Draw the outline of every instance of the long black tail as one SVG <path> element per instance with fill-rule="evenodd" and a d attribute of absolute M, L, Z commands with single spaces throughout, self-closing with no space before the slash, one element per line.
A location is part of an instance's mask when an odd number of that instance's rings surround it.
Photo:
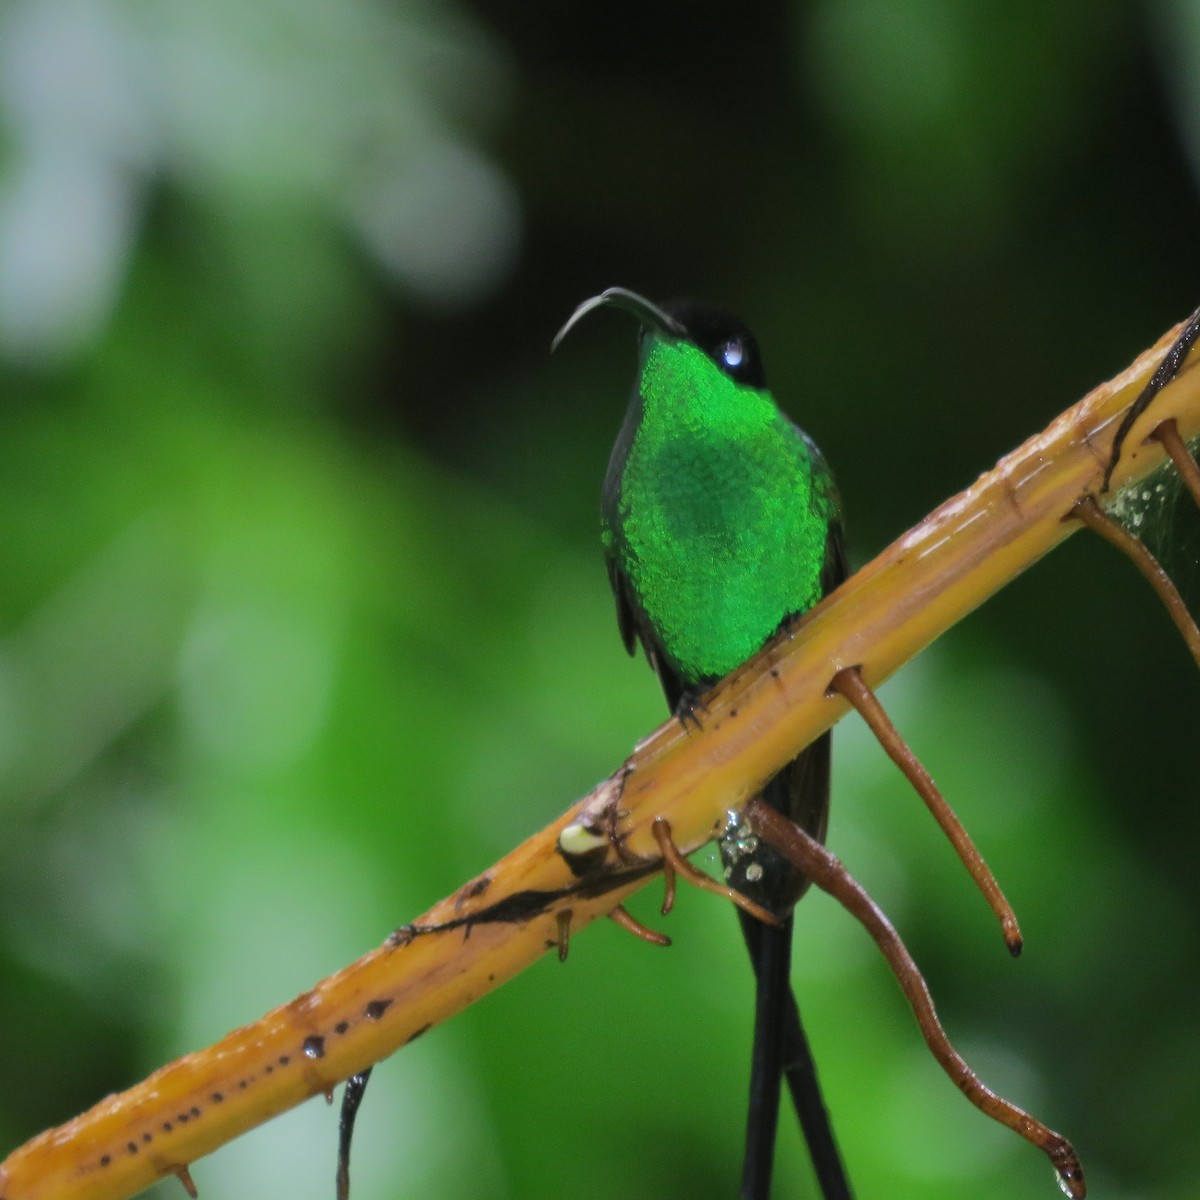
<path fill-rule="evenodd" d="M 739 910 L 739 917 L 756 978 L 756 1006 L 746 1143 L 741 1192 L 741 1200 L 769 1200 L 782 1081 L 785 1077 L 810 1153 L 822 1200 L 852 1200 L 852 1194 L 823 1100 L 815 1066 L 790 984 L 792 921 L 790 917 L 777 927 L 768 926 Z"/>

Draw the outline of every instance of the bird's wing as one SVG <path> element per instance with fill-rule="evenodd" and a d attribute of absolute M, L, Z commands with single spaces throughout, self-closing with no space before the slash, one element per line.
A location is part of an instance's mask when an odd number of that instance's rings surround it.
<path fill-rule="evenodd" d="M 681 701 L 690 690 L 683 680 L 667 662 L 662 645 L 637 600 L 627 574 L 621 569 L 614 555 L 608 555 L 607 560 L 608 576 L 615 600 L 618 627 L 627 652 L 631 655 L 636 654 L 636 647 L 640 643 L 651 666 L 659 680 L 671 711 L 677 713 Z"/>

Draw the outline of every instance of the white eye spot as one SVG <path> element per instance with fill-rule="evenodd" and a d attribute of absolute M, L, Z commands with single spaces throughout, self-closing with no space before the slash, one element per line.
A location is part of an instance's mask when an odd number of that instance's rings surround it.
<path fill-rule="evenodd" d="M 732 370 L 741 366 L 745 358 L 745 348 L 741 340 L 735 339 L 725 344 L 720 351 L 720 357 L 725 366 Z"/>

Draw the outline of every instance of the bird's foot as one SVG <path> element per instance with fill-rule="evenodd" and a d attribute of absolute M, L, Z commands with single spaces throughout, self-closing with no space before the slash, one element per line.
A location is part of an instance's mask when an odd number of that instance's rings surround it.
<path fill-rule="evenodd" d="M 685 690 L 680 697 L 675 707 L 674 714 L 686 733 L 689 728 L 689 722 L 698 733 L 702 728 L 700 714 L 707 715 L 709 710 L 702 698 L 705 693 L 700 690 Z"/>

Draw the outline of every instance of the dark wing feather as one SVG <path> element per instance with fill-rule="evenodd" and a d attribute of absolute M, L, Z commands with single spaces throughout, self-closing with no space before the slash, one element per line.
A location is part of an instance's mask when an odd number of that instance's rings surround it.
<path fill-rule="evenodd" d="M 608 575 L 615 601 L 618 626 L 625 648 L 630 655 L 636 654 L 636 644 L 641 643 L 648 662 L 658 678 L 671 711 L 676 712 L 683 697 L 688 690 L 681 677 L 667 664 L 663 648 L 650 623 L 638 604 L 627 575 L 619 566 L 614 556 L 607 556 Z"/>
<path fill-rule="evenodd" d="M 844 529 L 840 521 L 833 521 L 830 525 L 827 537 L 825 558 L 821 578 L 821 586 L 822 596 L 827 596 L 837 588 L 849 575 L 849 566 L 846 549 Z"/>
<path fill-rule="evenodd" d="M 639 636 L 635 611 L 635 604 L 626 574 L 619 568 L 615 556 L 606 556 L 606 562 L 610 585 L 615 600 L 617 621 L 622 641 L 628 654 L 633 655 L 636 651 L 636 642 Z"/>

